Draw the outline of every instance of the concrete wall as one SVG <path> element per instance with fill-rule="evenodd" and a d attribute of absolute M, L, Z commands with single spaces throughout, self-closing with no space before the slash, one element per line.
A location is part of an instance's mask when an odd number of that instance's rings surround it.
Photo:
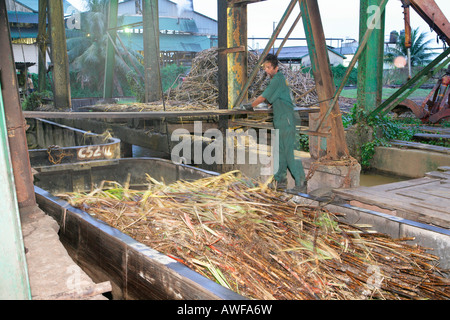
<path fill-rule="evenodd" d="M 414 178 L 423 177 L 428 172 L 434 171 L 441 166 L 450 166 L 450 154 L 440 153 L 415 149 L 403 149 L 391 147 L 376 147 L 374 156 L 371 161 L 371 165 L 374 169 L 388 173 L 394 174 L 400 176 Z"/>

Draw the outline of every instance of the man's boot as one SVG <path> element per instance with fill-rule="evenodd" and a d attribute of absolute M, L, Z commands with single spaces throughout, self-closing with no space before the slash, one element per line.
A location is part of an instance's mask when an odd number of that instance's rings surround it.
<path fill-rule="evenodd" d="M 300 183 L 295 182 L 297 183 L 296 184 L 294 188 L 288 190 L 288 191 L 296 193 L 307 193 L 307 183 L 308 182 L 304 181 Z"/>

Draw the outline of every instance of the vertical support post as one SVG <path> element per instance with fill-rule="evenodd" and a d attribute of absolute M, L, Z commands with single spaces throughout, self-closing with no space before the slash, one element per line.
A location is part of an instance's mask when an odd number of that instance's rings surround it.
<path fill-rule="evenodd" d="M 0 300 L 31 300 L 31 294 L 29 282 L 22 234 L 16 195 L 13 172 L 9 155 L 9 151 L 3 100 L 2 94 L 0 90 L 0 178 L 2 182 L 0 185 L 0 192 L 2 196 L 2 200 L 0 203 Z M 0 80 L 0 89 L 2 88 Z"/>
<path fill-rule="evenodd" d="M 382 93 L 383 60 L 384 50 L 385 11 L 381 8 L 382 0 L 360 0 L 360 42 L 361 42 L 367 30 L 372 29 L 366 45 L 360 57 L 358 65 L 357 104 L 359 108 L 363 108 L 367 111 L 372 111 L 381 103 Z"/>
<path fill-rule="evenodd" d="M 37 40 L 38 44 L 38 91 L 41 92 L 45 91 L 46 87 L 46 75 L 47 71 L 46 64 L 47 46 L 48 42 L 47 23 L 47 9 L 48 7 L 47 0 L 39 0 L 39 13 L 38 32 L 38 36 Z"/>
<path fill-rule="evenodd" d="M 108 28 L 107 32 L 111 35 L 108 38 L 107 44 L 105 64 L 104 78 L 103 99 L 111 99 L 113 95 L 114 78 L 115 60 L 115 49 L 114 49 L 116 38 L 117 17 L 118 13 L 118 0 L 109 0 L 108 21 Z"/>
<path fill-rule="evenodd" d="M 255 67 L 250 75 L 247 80 L 237 99 L 231 107 L 233 108 L 240 105 L 244 99 L 252 82 L 256 76 L 259 70 L 261 64 L 263 60 L 269 52 L 277 37 L 281 31 L 290 15 L 295 5 L 298 0 L 291 0 L 291 1 L 282 17 L 280 21 L 275 29 L 273 34 L 262 53 Z M 220 24 L 219 26 L 219 33 L 220 31 Z M 220 42 L 219 45 L 220 48 Z"/>
<path fill-rule="evenodd" d="M 302 19 L 307 40 L 310 58 L 318 96 L 320 111 L 318 115 L 310 114 L 310 127 L 314 128 L 320 119 L 324 117 L 327 111 L 335 92 L 335 87 L 331 71 L 326 43 L 317 0 L 303 0 L 301 4 Z M 320 132 L 329 133 L 328 137 L 310 136 L 310 151 L 312 159 L 317 159 L 326 156 L 331 160 L 338 160 L 345 156 L 349 156 L 345 138 L 342 120 L 338 104 L 336 104 L 331 111 L 332 117 L 328 119 L 321 127 Z"/>
<path fill-rule="evenodd" d="M 69 78 L 69 65 L 68 61 L 64 22 L 63 5 L 62 0 L 55 0 L 48 3 L 49 8 L 50 22 L 51 46 L 51 51 L 53 66 L 53 68 L 54 103 L 56 109 L 71 109 L 70 79 Z"/>
<path fill-rule="evenodd" d="M 406 5 L 406 1 L 403 1 L 404 14 L 405 30 L 405 46 L 407 50 L 408 75 L 408 80 L 411 79 L 412 75 L 411 70 L 411 54 L 412 38 L 410 20 L 410 6 L 408 2 Z"/>
<path fill-rule="evenodd" d="M 144 46 L 145 88 L 145 102 L 159 101 L 162 98 L 161 93 L 162 92 L 159 68 L 159 53 L 160 55 L 159 46 L 159 17 L 158 0 L 143 0 L 143 38 Z"/>
<path fill-rule="evenodd" d="M 18 204 L 20 208 L 36 205 L 33 182 L 27 144 L 25 129 L 26 122 L 23 116 L 19 96 L 16 72 L 10 36 L 9 23 L 7 16 L 5 1 L 0 1 L 0 31 L 0 79 L 2 86 L 1 90 L 3 97 L 4 108 L 5 108 L 7 132 L 10 149 L 10 156 L 14 171 L 14 175 Z"/>
<path fill-rule="evenodd" d="M 226 51 L 220 50 L 218 52 L 218 101 L 219 109 L 228 109 L 229 100 L 228 93 L 228 62 L 227 55 Z M 228 39 L 227 20 L 228 22 L 227 4 L 227 0 L 217 0 L 218 4 L 218 48 L 227 48 Z M 227 117 L 223 116 L 219 116 L 219 129 L 223 131 L 228 128 L 228 123 Z"/>
<path fill-rule="evenodd" d="M 247 47 L 247 4 L 235 5 L 227 9 L 227 48 L 232 48 L 243 47 L 243 51 L 228 53 L 227 60 L 229 68 L 228 77 L 228 101 L 231 102 L 236 101 L 240 94 L 242 89 L 247 81 L 248 54 Z M 233 108 L 229 102 L 228 109 Z"/>

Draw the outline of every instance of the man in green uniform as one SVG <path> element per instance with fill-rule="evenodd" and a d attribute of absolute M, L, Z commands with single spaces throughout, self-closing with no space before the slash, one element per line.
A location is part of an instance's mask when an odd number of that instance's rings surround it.
<path fill-rule="evenodd" d="M 287 168 L 295 180 L 295 187 L 293 191 L 306 193 L 306 184 L 305 175 L 301 160 L 296 161 L 294 154 L 295 145 L 296 127 L 294 109 L 294 105 L 292 101 L 290 89 L 284 76 L 278 69 L 278 59 L 276 55 L 268 54 L 263 62 L 264 69 L 271 79 L 270 83 L 261 95 L 252 102 L 251 106 L 255 107 L 261 103 L 266 101 L 273 106 L 273 122 L 274 128 L 279 130 L 279 163 L 278 170 L 273 177 L 277 183 L 278 187 L 285 187 L 287 183 Z"/>

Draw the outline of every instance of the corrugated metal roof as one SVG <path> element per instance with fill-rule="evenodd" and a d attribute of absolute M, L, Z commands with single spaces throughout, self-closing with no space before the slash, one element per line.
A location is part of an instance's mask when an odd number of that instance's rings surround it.
<path fill-rule="evenodd" d="M 38 13 L 30 12 L 8 11 L 7 14 L 9 23 L 27 23 L 38 24 Z"/>
<path fill-rule="evenodd" d="M 40 11 L 39 10 L 39 0 L 23 0 L 17 1 L 18 0 L 14 1 L 36 12 Z M 67 9 L 70 6 L 72 6 L 68 1 L 64 0 L 63 1 L 63 8 L 65 13 Z"/>
<path fill-rule="evenodd" d="M 218 45 L 215 43 L 211 44 L 211 39 L 205 36 L 187 35 L 173 35 L 159 34 L 160 42 L 160 51 L 180 51 L 199 52 L 203 50 L 208 49 L 212 46 Z M 142 34 L 128 33 L 120 33 L 121 39 L 124 43 L 130 50 L 139 51 L 143 51 L 143 39 Z"/>
<path fill-rule="evenodd" d="M 279 59 L 300 59 L 308 55 L 309 54 L 308 47 L 306 46 L 295 46 L 291 47 L 283 47 L 280 52 L 278 56 Z M 276 47 L 273 51 L 271 48 L 270 52 L 271 54 L 274 50 L 275 54 L 278 50 Z M 259 53 L 260 55 L 265 50 L 260 48 Z"/>
<path fill-rule="evenodd" d="M 28 38 L 37 38 L 38 30 L 37 28 L 21 28 L 20 31 L 16 28 L 11 28 L 10 33 L 12 39 L 18 39 L 23 38 L 21 39 Z"/>
<path fill-rule="evenodd" d="M 198 33 L 198 29 L 195 20 L 191 19 L 177 18 L 163 17 L 159 17 L 159 29 L 162 31 L 173 31 L 189 33 Z M 142 23 L 142 16 L 128 16 L 124 15 L 122 25 L 125 26 L 132 24 Z M 138 29 L 142 29 L 142 25 L 138 25 L 132 28 Z"/>
<path fill-rule="evenodd" d="M 309 55 L 308 47 L 306 46 L 292 46 L 290 47 L 283 47 L 280 52 L 278 56 L 279 59 L 286 60 L 294 60 L 301 59 Z M 344 57 L 343 55 L 338 52 L 334 49 L 327 47 L 329 51 L 341 56 Z M 260 55 L 265 50 L 260 48 L 259 53 Z M 277 52 L 278 48 L 275 48 L 273 51 Z M 270 53 L 273 53 L 271 48 Z"/>

